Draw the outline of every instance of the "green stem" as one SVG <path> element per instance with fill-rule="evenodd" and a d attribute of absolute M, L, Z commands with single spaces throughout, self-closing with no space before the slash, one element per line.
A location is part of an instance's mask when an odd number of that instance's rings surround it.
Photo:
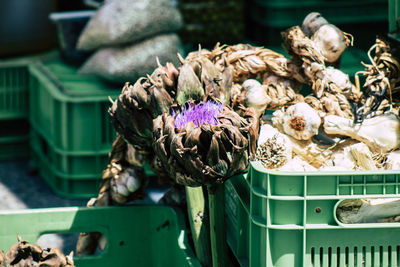
<path fill-rule="evenodd" d="M 213 267 L 222 267 L 229 266 L 228 262 L 227 251 L 226 235 L 225 218 L 225 212 L 224 207 L 225 201 L 224 188 L 224 184 L 219 184 L 221 185 L 209 186 L 207 187 L 208 191 L 209 205 L 210 229 L 211 248 Z"/>
<path fill-rule="evenodd" d="M 208 222 L 206 214 L 206 204 L 202 187 L 190 187 L 186 186 L 186 196 L 187 202 L 188 214 L 191 230 L 196 255 L 202 265 L 206 267 L 210 267 L 212 263 L 211 256 L 210 239 L 210 231 Z"/>

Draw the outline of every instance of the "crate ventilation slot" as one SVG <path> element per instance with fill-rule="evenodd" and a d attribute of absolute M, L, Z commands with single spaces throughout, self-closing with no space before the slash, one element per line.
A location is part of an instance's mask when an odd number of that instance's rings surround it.
<path fill-rule="evenodd" d="M 393 266 L 400 267 L 400 246 L 361 246 L 357 247 L 311 247 L 311 266 L 314 267 L 383 267 Z"/>

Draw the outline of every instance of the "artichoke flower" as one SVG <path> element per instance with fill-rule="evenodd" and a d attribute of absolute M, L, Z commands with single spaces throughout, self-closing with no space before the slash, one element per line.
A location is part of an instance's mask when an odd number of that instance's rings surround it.
<path fill-rule="evenodd" d="M 154 120 L 153 145 L 154 151 L 168 174 L 176 183 L 189 186 L 196 186 L 214 184 L 223 182 L 233 175 L 247 171 L 249 160 L 255 155 L 258 133 L 259 121 L 253 108 L 239 110 L 243 117 L 225 105 L 212 98 L 209 98 L 199 103 L 191 101 L 186 102 L 183 107 L 176 105 L 172 107 L 169 113 L 163 113 Z"/>

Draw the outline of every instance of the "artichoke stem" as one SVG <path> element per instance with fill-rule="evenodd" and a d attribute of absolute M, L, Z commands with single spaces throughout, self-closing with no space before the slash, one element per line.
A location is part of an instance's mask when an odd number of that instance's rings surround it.
<path fill-rule="evenodd" d="M 225 219 L 225 201 L 224 184 L 218 184 L 207 187 L 208 192 L 209 206 L 210 230 L 211 249 L 213 266 L 223 267 L 232 266 L 228 261 L 227 250 L 226 234 Z"/>
<path fill-rule="evenodd" d="M 203 189 L 201 186 L 197 187 L 191 187 L 185 186 L 189 221 L 196 255 L 199 260 L 203 266 L 208 267 L 212 266 L 211 254 L 210 241 L 210 235 L 209 222 L 206 215 L 206 202 L 204 196 Z"/>

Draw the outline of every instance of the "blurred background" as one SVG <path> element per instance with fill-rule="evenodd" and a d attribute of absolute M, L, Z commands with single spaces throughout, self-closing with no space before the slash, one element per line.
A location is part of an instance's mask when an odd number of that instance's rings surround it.
<path fill-rule="evenodd" d="M 344 31 L 352 34 L 355 38 L 355 46 L 366 49 L 371 46 L 376 35 L 388 30 L 388 0 L 345 1 L 323 0 L 286 0 L 282 1 L 274 0 L 252 0 L 248 1 L 240 0 L 171 0 L 172 4 L 177 6 L 182 14 L 185 25 L 179 30 L 179 35 L 188 51 L 196 49 L 199 42 L 203 47 L 211 48 L 218 42 L 230 44 L 241 42 L 250 42 L 258 45 L 271 46 L 279 46 L 281 41 L 280 31 L 295 25 L 299 25 L 307 14 L 313 11 L 319 12 L 330 22 L 334 24 Z M 101 6 L 104 1 L 60 0 L 42 0 L 38 1 L 20 0 L 15 1 L 5 0 L 1 2 L 0 57 L 7 57 L 23 55 L 45 51 L 58 46 L 56 26 L 49 18 L 50 13 L 93 9 L 97 6 Z"/>

